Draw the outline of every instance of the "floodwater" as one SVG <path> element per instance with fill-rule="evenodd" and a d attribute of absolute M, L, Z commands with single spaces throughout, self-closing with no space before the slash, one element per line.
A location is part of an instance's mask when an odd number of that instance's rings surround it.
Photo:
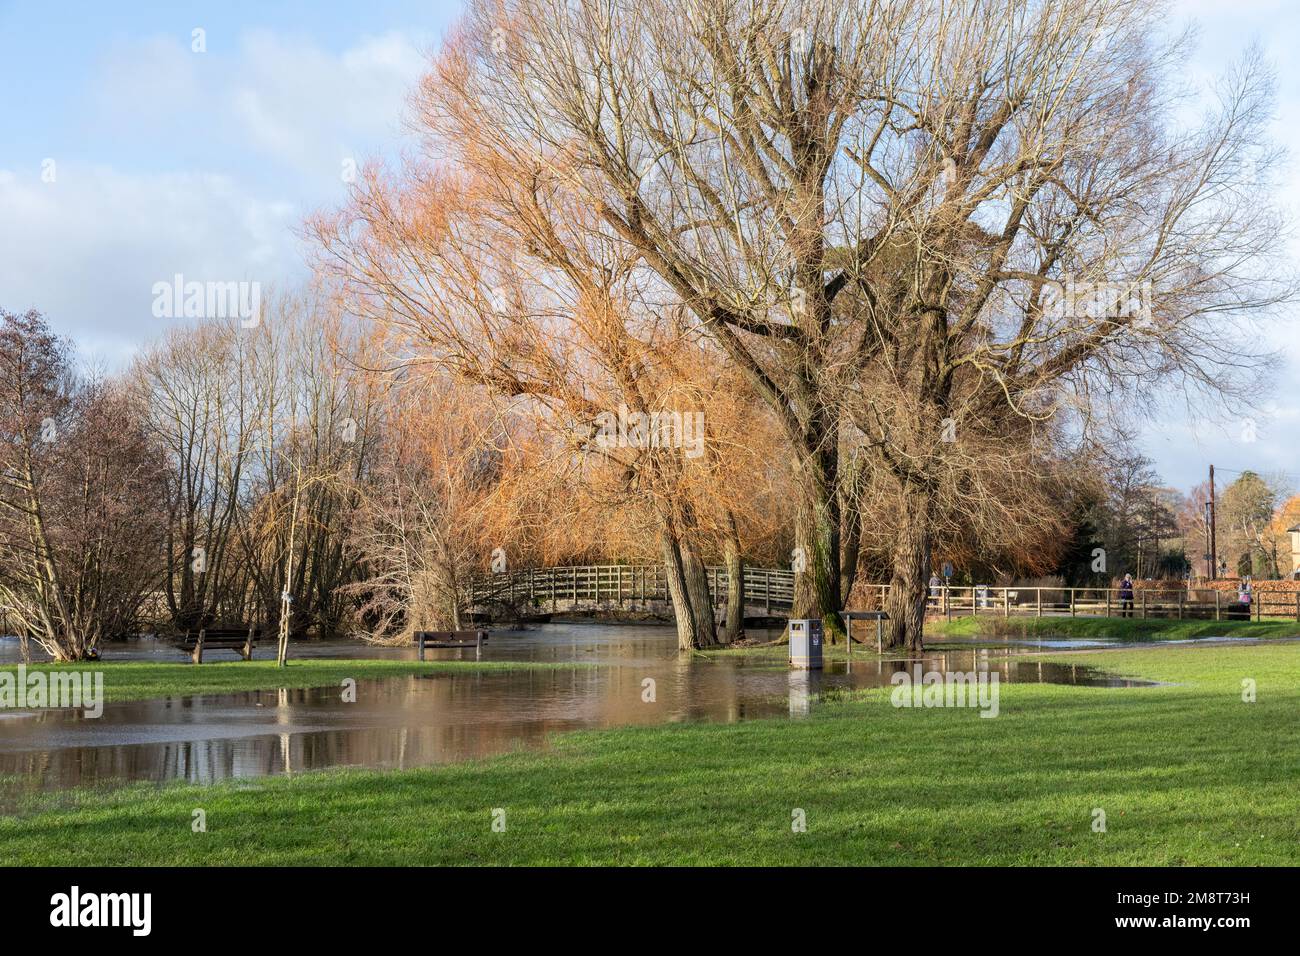
<path fill-rule="evenodd" d="M 18 791 L 180 780 L 202 783 L 335 767 L 405 768 L 469 759 L 521 748 L 543 748 L 552 734 L 579 729 L 689 721 L 736 721 L 760 717 L 808 715 L 824 690 L 886 686 L 895 672 L 916 666 L 906 659 L 829 664 L 823 673 L 789 671 L 777 662 L 737 658 L 693 659 L 677 654 L 674 629 L 661 626 L 557 623 L 517 632 L 494 631 L 483 652 L 483 660 L 590 663 L 602 666 L 443 673 L 357 680 L 355 703 L 344 703 L 340 687 L 218 694 L 105 704 L 101 718 L 88 718 L 79 710 L 0 711 L 0 806 L 11 802 Z M 928 651 L 921 662 L 926 671 L 995 671 L 1002 682 L 1044 682 L 1104 686 L 1137 686 L 1086 667 L 1017 660 L 1018 650 L 968 647 Z M 414 649 L 375 647 L 348 640 L 294 645 L 291 657 L 415 659 Z M 107 659 L 185 660 L 181 653 L 156 640 L 143 639 L 109 647 Z M 474 659 L 473 649 L 429 651 L 433 659 Z M 0 662 L 17 660 L 16 642 L 0 638 Z M 207 660 L 236 660 L 235 654 L 216 650 Z M 256 657 L 273 656 L 274 647 L 259 648 Z"/>

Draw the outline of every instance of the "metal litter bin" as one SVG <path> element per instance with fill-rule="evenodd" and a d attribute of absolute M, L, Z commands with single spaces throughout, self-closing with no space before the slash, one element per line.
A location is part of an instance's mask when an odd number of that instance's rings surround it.
<path fill-rule="evenodd" d="M 797 669 L 822 669 L 823 665 L 822 645 L 823 641 L 823 627 L 821 619 L 792 619 L 788 622 L 790 647 L 789 656 L 790 666 Z"/>

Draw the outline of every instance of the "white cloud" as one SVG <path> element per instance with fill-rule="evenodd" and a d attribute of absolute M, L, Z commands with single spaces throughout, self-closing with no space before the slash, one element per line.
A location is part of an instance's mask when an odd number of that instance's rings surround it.
<path fill-rule="evenodd" d="M 116 364 L 160 331 L 150 309 L 152 284 L 179 273 L 198 280 L 292 282 L 306 272 L 294 229 L 311 210 L 343 198 L 342 160 L 361 159 L 397 143 L 405 98 L 425 64 L 410 38 L 398 33 L 363 38 L 339 53 L 266 32 L 251 32 L 224 53 L 210 35 L 207 53 L 192 53 L 188 35 L 111 41 L 83 101 L 88 114 L 68 121 L 84 130 L 81 156 L 57 157 L 57 181 L 42 183 L 39 168 L 0 168 L 0 306 L 11 310 L 39 308 L 59 331 L 74 337 L 83 355 Z"/>
<path fill-rule="evenodd" d="M 241 45 L 241 74 L 230 99 L 230 108 L 248 138 L 249 145 L 307 174 L 339 176 L 342 158 L 351 157 L 364 141 L 391 140 L 398 134 L 405 96 L 423 70 L 423 59 L 408 39 L 396 34 L 365 40 L 336 58 L 313 47 L 290 43 L 271 33 L 250 34 Z"/>
<path fill-rule="evenodd" d="M 160 321 L 151 315 L 152 285 L 180 273 L 191 279 L 222 281 L 256 280 L 268 285 L 302 269 L 292 229 L 301 216 L 291 203 L 254 197 L 226 176 L 197 173 L 133 175 L 106 168 L 60 163 L 55 183 L 43 183 L 33 171 L 0 170 L 0 219 L 7 225 L 0 233 L 0 289 L 4 290 L 3 306 L 13 312 L 35 307 L 46 314 L 56 329 L 73 337 L 84 354 L 116 364 L 161 330 Z"/>

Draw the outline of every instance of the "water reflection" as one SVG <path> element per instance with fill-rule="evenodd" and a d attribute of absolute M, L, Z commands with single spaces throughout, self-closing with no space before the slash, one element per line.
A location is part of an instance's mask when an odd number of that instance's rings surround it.
<path fill-rule="evenodd" d="M 583 728 L 704 720 L 729 722 L 771 716 L 807 717 L 824 690 L 888 686 L 892 674 L 916 664 L 908 659 L 831 663 L 823 672 L 789 671 L 779 665 L 738 658 L 696 660 L 676 654 L 674 631 L 663 627 L 556 624 L 525 632 L 494 634 L 483 655 L 486 660 L 585 661 L 602 667 L 444 673 L 357 681 L 356 703 L 344 703 L 341 687 L 208 695 L 106 705 L 101 719 L 87 719 L 81 711 L 6 712 L 0 724 L 0 778 L 8 778 L 0 802 L 15 789 L 53 789 L 134 781 L 182 780 L 201 783 L 342 766 L 402 768 L 474 758 L 523 747 L 544 747 L 552 734 Z M 921 658 L 925 670 L 996 671 L 1003 682 L 1030 681 L 1131 686 L 1085 667 L 1024 661 L 1007 648 L 940 649 Z M 347 641 L 294 647 L 296 656 L 414 658 L 414 649 L 376 649 Z M 156 641 L 138 641 L 112 651 L 112 659 L 167 660 L 181 655 Z M 655 680 L 654 702 L 643 700 L 643 680 Z M 436 653 L 452 659 L 474 651 L 449 650 Z"/>

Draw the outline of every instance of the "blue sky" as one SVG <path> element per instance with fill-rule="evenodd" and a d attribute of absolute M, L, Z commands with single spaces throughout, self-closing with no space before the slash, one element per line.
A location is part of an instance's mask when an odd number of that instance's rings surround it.
<path fill-rule="evenodd" d="M 13 311 L 38 306 L 58 330 L 75 338 L 84 357 L 115 368 L 160 330 L 150 311 L 152 283 L 175 273 L 292 282 L 306 274 L 296 227 L 311 210 L 336 204 L 344 196 L 343 163 L 400 150 L 405 96 L 422 70 L 425 55 L 460 14 L 460 0 L 333 2 L 192 2 L 70 3 L 0 0 L 0 305 Z M 1139 441 L 1170 483 L 1186 489 L 1203 477 L 1206 465 L 1300 475 L 1300 331 L 1294 312 L 1275 331 L 1289 358 L 1275 394 L 1262 395 L 1254 441 L 1243 441 L 1241 424 L 1188 420 L 1176 402 L 1151 414 Z M 1176 0 L 1173 19 L 1199 23 L 1201 43 L 1187 79 L 1207 83 L 1253 40 L 1260 42 L 1277 69 L 1279 101 L 1274 136 L 1292 152 L 1282 199 L 1300 209 L 1300 188 L 1294 186 L 1300 149 L 1300 0 Z M 202 29 L 206 53 L 192 52 L 194 29 Z M 41 180 L 52 159 L 53 183 Z"/>

